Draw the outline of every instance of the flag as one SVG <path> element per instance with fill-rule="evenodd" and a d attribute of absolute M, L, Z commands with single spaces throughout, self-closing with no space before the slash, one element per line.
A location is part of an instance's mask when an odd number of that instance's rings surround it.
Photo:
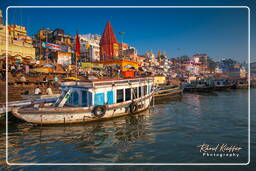
<path fill-rule="evenodd" d="M 77 60 L 80 56 L 80 45 L 79 36 L 77 32 L 76 39 L 76 58 Z"/>

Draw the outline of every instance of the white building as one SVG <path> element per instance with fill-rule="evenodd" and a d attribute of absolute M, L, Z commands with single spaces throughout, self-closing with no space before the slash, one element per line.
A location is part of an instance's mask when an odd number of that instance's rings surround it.
<path fill-rule="evenodd" d="M 198 73 L 199 75 L 199 66 L 195 65 L 194 65 L 191 63 L 189 63 L 189 64 L 185 66 L 185 68 L 186 70 L 191 72 L 192 73 L 197 75 Z"/>
<path fill-rule="evenodd" d="M 92 62 L 99 61 L 100 59 L 100 42 L 101 36 L 97 34 L 85 34 L 83 35 L 79 35 L 80 39 L 80 46 L 81 62 L 85 62 L 88 61 Z"/>
<path fill-rule="evenodd" d="M 222 74 L 223 72 L 221 68 L 217 67 L 215 69 L 215 73 L 217 73 Z"/>

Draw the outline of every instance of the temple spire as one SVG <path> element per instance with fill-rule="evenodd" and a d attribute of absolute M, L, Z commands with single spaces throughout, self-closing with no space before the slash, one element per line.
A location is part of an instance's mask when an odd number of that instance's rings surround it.
<path fill-rule="evenodd" d="M 118 42 L 115 35 L 111 25 L 109 21 L 106 24 L 105 28 L 100 41 L 100 53 L 101 61 L 107 61 L 112 60 L 114 56 L 118 56 Z"/>

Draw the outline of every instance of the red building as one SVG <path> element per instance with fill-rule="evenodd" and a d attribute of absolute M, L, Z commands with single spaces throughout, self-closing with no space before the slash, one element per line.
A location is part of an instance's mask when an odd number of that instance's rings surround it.
<path fill-rule="evenodd" d="M 108 21 L 104 30 L 104 32 L 101 38 L 100 43 L 100 60 L 103 61 L 113 61 L 113 58 L 119 56 L 119 45 L 114 33 L 114 32 L 111 25 L 109 21 Z"/>

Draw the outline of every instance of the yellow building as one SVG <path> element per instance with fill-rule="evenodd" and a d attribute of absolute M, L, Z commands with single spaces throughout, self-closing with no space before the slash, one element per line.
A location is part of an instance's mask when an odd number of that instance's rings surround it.
<path fill-rule="evenodd" d="M 128 70 L 133 69 L 138 70 L 138 66 L 139 66 L 138 62 L 129 60 L 122 59 L 124 60 L 115 60 L 111 61 L 99 62 L 93 62 L 96 64 L 111 65 L 119 65 L 121 67 L 121 71 L 130 71 Z"/>
<path fill-rule="evenodd" d="M 35 57 L 35 49 L 32 44 L 32 39 L 31 37 L 27 35 L 26 27 L 19 26 L 14 24 L 15 25 L 9 25 L 8 28 L 8 52 L 8 56 L 12 56 L 22 58 L 29 58 L 34 59 Z M 0 58 L 4 58 L 6 55 L 6 26 L 4 26 L 1 22 L 0 25 Z M 0 14 L 1 16 L 1 12 Z"/>
<path fill-rule="evenodd" d="M 154 85 L 157 85 L 166 84 L 166 77 L 164 76 L 154 76 Z"/>

